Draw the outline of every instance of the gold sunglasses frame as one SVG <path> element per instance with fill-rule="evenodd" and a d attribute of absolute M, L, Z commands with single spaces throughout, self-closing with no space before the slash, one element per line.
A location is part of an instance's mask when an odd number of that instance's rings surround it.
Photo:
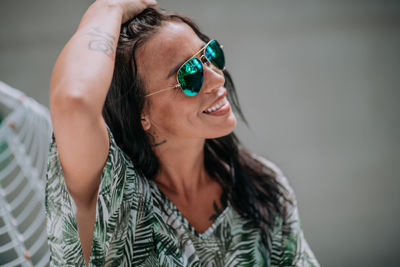
<path fill-rule="evenodd" d="M 202 53 L 202 54 L 199 59 L 202 64 L 203 64 L 206 62 L 207 62 L 212 65 L 214 65 L 214 64 L 210 62 L 207 58 L 204 53 L 205 49 L 211 42 L 215 40 L 216 41 L 215 39 L 212 39 L 202 48 L 195 54 L 190 58 L 183 63 L 178 70 L 177 73 L 179 73 L 179 72 L 184 65 L 189 61 L 194 58 L 199 54 Z M 175 86 L 170 87 L 156 91 L 152 93 L 145 95 L 145 97 L 148 97 L 165 91 L 178 88 L 181 87 L 181 86 L 178 79 L 178 75 L 176 75 L 177 83 Z M 224 45 L 220 45 L 221 50 L 223 46 Z M 225 65 L 223 70 L 222 68 L 222 71 L 225 70 Z"/>

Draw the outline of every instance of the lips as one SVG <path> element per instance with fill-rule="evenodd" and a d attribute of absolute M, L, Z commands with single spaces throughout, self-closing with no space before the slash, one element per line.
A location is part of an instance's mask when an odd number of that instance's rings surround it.
<path fill-rule="evenodd" d="M 225 89 L 221 96 L 218 97 L 209 107 L 202 112 L 205 113 L 210 113 L 215 111 L 222 107 L 227 101 L 226 97 L 227 93 Z"/>
<path fill-rule="evenodd" d="M 221 100 L 215 105 L 208 109 L 202 112 L 206 113 L 210 113 L 215 111 L 221 108 L 227 101 L 226 97 L 225 97 Z"/>

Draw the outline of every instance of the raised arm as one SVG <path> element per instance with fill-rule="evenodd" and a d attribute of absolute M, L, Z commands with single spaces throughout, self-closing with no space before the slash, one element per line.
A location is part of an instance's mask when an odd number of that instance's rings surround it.
<path fill-rule="evenodd" d="M 77 223 L 85 260 L 87 263 L 89 259 L 96 209 L 96 199 L 102 171 L 107 158 L 109 147 L 109 140 L 105 123 L 102 117 L 102 110 L 113 74 L 115 52 L 118 40 L 121 24 L 125 22 L 148 7 L 156 5 L 156 0 L 97 0 L 88 9 L 84 15 L 77 30 L 62 50 L 55 64 L 52 74 L 50 86 L 50 112 L 59 155 L 67 187 L 77 207 Z"/>

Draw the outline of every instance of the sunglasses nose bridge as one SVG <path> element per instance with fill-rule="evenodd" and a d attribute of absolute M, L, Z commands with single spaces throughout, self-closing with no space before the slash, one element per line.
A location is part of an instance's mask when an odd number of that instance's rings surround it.
<path fill-rule="evenodd" d="M 209 62 L 205 55 L 203 55 L 205 54 L 201 55 L 200 60 L 202 64 L 204 64 L 208 65 L 209 63 Z"/>

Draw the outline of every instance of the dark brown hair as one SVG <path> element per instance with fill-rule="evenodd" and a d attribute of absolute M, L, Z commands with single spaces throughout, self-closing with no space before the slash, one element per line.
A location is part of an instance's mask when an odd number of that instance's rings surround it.
<path fill-rule="evenodd" d="M 150 138 L 143 129 L 141 123 L 141 114 L 145 104 L 143 82 L 138 75 L 135 57 L 135 51 L 149 39 L 166 21 L 180 21 L 190 26 L 200 39 L 207 43 L 210 39 L 200 31 L 198 27 L 192 20 L 180 14 L 149 8 L 126 23 L 122 25 L 116 54 L 114 74 L 103 110 L 103 115 L 114 136 L 119 147 L 129 156 L 137 170 L 141 172 L 147 179 L 154 179 L 159 170 L 159 162 L 152 149 Z M 285 210 L 282 199 L 287 200 L 283 188 L 276 179 L 276 174 L 253 157 L 251 153 L 244 148 L 234 133 L 222 137 L 211 139 L 206 139 L 204 150 L 204 161 L 206 170 L 223 188 L 223 201 L 229 201 L 235 210 L 242 216 L 261 229 L 264 244 L 268 246 L 267 239 L 274 224 L 276 216 L 284 216 Z M 245 122 L 246 121 L 241 111 L 233 82 L 229 73 L 225 69 L 225 86 L 228 92 L 228 98 L 236 114 Z"/>

